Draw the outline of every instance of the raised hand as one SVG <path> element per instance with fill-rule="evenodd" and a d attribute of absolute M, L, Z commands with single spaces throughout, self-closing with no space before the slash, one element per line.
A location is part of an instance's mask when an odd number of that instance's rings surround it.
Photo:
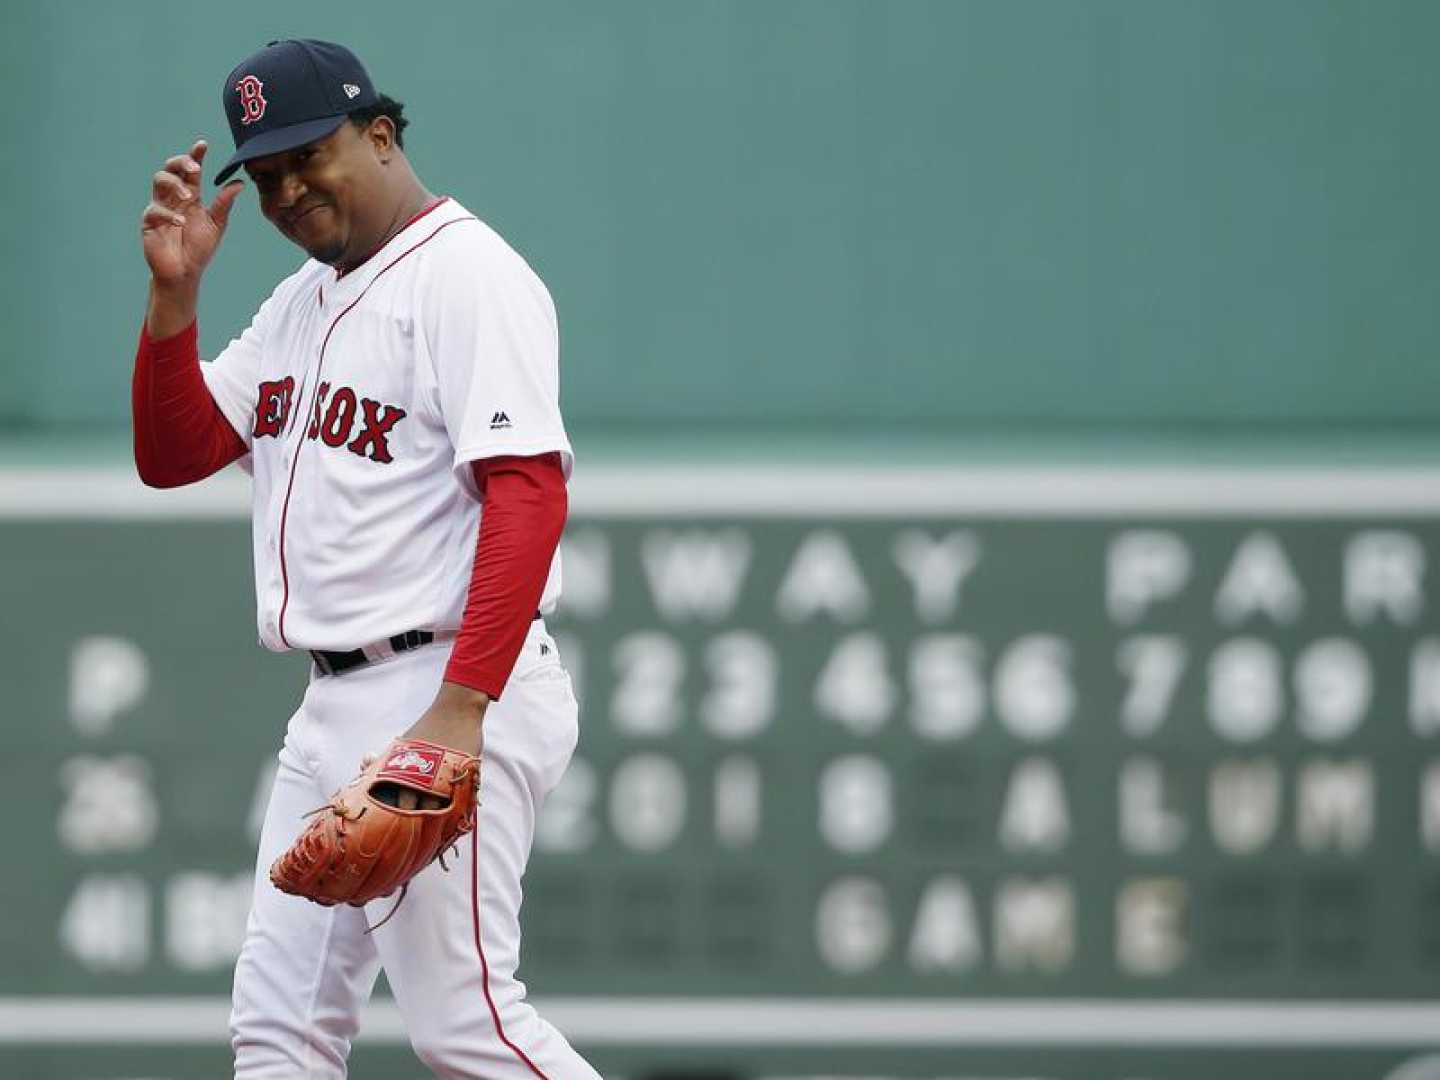
<path fill-rule="evenodd" d="M 153 177 L 151 199 L 142 216 L 141 231 L 143 252 L 157 290 L 197 290 L 200 278 L 221 242 L 234 202 L 245 185 L 239 179 L 226 185 L 208 207 L 204 204 L 201 187 L 202 165 L 207 149 L 205 140 L 197 140 L 188 153 L 171 157 Z"/>

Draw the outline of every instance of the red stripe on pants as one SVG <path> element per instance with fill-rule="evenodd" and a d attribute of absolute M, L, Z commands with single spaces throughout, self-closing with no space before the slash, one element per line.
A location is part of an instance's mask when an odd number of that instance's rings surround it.
<path fill-rule="evenodd" d="M 511 1042 L 504 1032 L 499 1014 L 490 991 L 488 963 L 485 956 L 481 939 L 480 906 L 478 890 L 479 863 L 478 848 L 478 837 L 479 821 L 471 832 L 472 842 L 472 912 L 475 944 L 482 969 L 482 982 L 485 998 L 500 1041 L 514 1053 L 528 1068 L 533 1075 L 541 1080 L 550 1080 L 524 1052 Z"/>

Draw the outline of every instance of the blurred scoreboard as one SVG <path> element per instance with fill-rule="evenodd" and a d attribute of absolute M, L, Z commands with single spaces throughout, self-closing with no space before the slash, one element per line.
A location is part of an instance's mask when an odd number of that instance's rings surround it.
<path fill-rule="evenodd" d="M 582 743 L 539 823 L 526 885 L 524 978 L 535 998 L 608 1075 L 1003 1077 L 1180 1080 L 1209 1076 L 1440 1080 L 1440 591 L 1440 472 L 1422 470 L 756 469 L 604 469 L 578 475 L 565 547 L 563 612 L 551 620 L 582 704 Z M 269 656 L 256 647 L 242 476 L 184 493 L 138 492 L 123 475 L 10 473 L 0 487 L 5 620 L 0 639 L 9 701 L 5 789 L 34 815 L 1 888 L 0 1059 L 24 1076 L 210 1075 L 224 1064 L 224 1000 L 248 905 L 254 839 L 282 730 L 307 677 L 303 658 Z M 414 1074 L 392 1004 L 379 1002 L 354 1060 L 353 1077 Z"/>

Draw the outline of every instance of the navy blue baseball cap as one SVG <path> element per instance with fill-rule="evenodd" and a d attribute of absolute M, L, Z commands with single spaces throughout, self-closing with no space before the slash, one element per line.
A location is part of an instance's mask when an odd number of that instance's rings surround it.
<path fill-rule="evenodd" d="M 215 184 L 223 184 L 245 161 L 295 148 L 335 132 L 349 112 L 375 104 L 379 100 L 369 75 L 357 57 L 343 45 L 306 39 L 275 41 L 241 62 L 226 79 L 221 97 L 237 149 L 215 178 Z"/>

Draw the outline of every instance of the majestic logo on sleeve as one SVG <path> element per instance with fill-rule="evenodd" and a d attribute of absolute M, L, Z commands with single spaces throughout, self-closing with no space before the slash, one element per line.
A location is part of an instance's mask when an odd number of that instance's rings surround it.
<path fill-rule="evenodd" d="M 344 385 L 333 390 L 329 382 L 321 382 L 318 388 L 305 437 L 310 440 L 319 440 L 331 448 L 343 447 L 353 454 L 380 464 L 390 464 L 394 461 L 389 439 L 396 426 L 407 414 L 405 409 L 358 395 L 354 389 Z M 279 436 L 287 427 L 293 404 L 294 378 L 288 376 L 282 380 L 260 382 L 258 389 L 253 433 L 255 438 Z"/>
<path fill-rule="evenodd" d="M 239 99 L 242 112 L 240 119 L 241 125 L 248 125 L 262 119 L 268 103 L 263 95 L 263 84 L 260 79 L 253 75 L 246 75 L 236 84 L 235 89 L 239 95 Z"/>

